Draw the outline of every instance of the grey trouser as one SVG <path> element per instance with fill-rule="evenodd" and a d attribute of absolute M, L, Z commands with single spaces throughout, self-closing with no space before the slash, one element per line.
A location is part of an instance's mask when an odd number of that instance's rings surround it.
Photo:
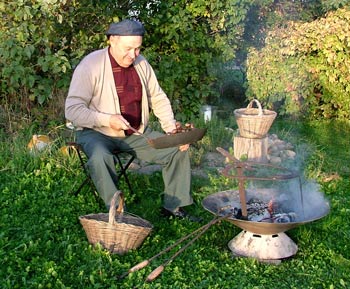
<path fill-rule="evenodd" d="M 137 159 L 162 165 L 162 173 L 164 184 L 164 207 L 171 210 L 180 207 L 190 205 L 193 201 L 190 194 L 191 180 L 191 172 L 189 155 L 188 151 L 184 152 L 179 151 L 177 147 L 173 148 L 157 149 L 152 148 L 143 137 L 134 134 L 124 138 L 110 137 L 91 129 L 85 129 L 81 131 L 77 131 L 77 141 L 82 147 L 88 158 L 87 166 L 91 177 L 98 192 L 106 205 L 109 205 L 114 194 L 117 190 L 116 183 L 117 179 L 116 168 L 116 160 L 112 153 L 115 150 L 131 152 L 135 155 Z M 153 138 L 163 135 L 148 128 L 145 132 L 146 137 Z M 154 184 L 155 188 L 159 184 Z"/>

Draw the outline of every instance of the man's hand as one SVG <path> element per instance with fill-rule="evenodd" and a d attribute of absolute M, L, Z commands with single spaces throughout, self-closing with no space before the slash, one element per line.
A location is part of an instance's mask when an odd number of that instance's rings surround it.
<path fill-rule="evenodd" d="M 128 129 L 130 125 L 128 121 L 121 115 L 119 114 L 115 114 L 117 115 L 112 115 L 109 122 L 111 128 L 118 131 L 122 130 L 126 130 Z"/>
<path fill-rule="evenodd" d="M 179 146 L 179 150 L 183 152 L 188 150 L 190 146 L 190 144 L 187 144 Z"/>

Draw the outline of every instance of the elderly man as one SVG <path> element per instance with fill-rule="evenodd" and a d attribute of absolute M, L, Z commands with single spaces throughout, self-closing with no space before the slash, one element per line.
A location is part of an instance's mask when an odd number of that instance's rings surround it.
<path fill-rule="evenodd" d="M 138 159 L 162 165 L 162 172 L 164 184 L 164 204 L 162 210 L 163 215 L 181 218 L 188 218 L 194 221 L 199 219 L 189 215 L 183 208 L 194 203 L 190 194 L 191 178 L 190 163 L 188 151 L 189 145 L 185 145 L 173 148 L 157 149 L 152 148 L 140 134 L 144 134 L 147 138 L 153 138 L 161 136 L 160 132 L 152 131 L 148 124 L 151 109 L 158 120 L 165 133 L 173 131 L 176 123 L 170 102 L 160 86 L 152 67 L 140 53 L 140 49 L 145 31 L 143 26 L 140 22 L 131 20 L 124 20 L 117 23 L 112 23 L 106 33 L 110 46 L 106 48 L 92 52 L 83 59 L 74 71 L 65 105 L 65 117 L 72 122 L 77 129 L 77 141 L 82 147 L 88 158 L 88 169 L 98 192 L 108 208 L 112 197 L 117 190 L 116 185 L 117 174 L 115 168 L 115 159 L 112 153 L 115 150 L 133 152 Z M 135 129 L 139 132 L 134 134 Z"/>

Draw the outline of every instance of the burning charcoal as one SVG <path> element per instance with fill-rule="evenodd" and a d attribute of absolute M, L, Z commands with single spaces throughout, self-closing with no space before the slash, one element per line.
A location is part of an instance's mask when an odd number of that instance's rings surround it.
<path fill-rule="evenodd" d="M 264 202 L 261 200 L 257 198 L 252 198 L 247 202 L 247 206 L 248 220 L 255 222 L 272 222 L 271 220 L 272 202 Z"/>
<path fill-rule="evenodd" d="M 288 214 L 290 218 L 291 222 L 295 222 L 297 218 L 297 214 L 293 212 L 292 212 L 288 213 Z"/>
<path fill-rule="evenodd" d="M 276 223 L 285 223 L 294 222 L 296 218 L 296 214 L 291 212 L 292 213 L 282 213 L 274 215 L 273 220 Z"/>
<path fill-rule="evenodd" d="M 247 203 L 247 207 L 248 215 L 251 214 L 255 214 L 259 215 L 264 213 L 265 210 L 268 210 L 269 206 L 268 203 L 266 203 L 256 198 L 251 198 Z"/>
<path fill-rule="evenodd" d="M 226 205 L 216 209 L 217 213 L 216 214 L 220 216 L 227 216 L 231 218 L 242 219 L 242 213 L 241 209 L 238 208 L 231 205 Z"/>
<path fill-rule="evenodd" d="M 247 203 L 247 204 L 260 203 L 263 201 L 259 200 L 261 199 L 255 198 L 254 197 L 250 199 Z"/>
<path fill-rule="evenodd" d="M 248 216 L 248 220 L 252 221 L 257 222 L 267 221 L 271 219 L 271 216 L 269 212 L 267 211 L 269 210 L 263 210 L 265 211 L 260 211 L 259 214 L 254 213 L 249 215 Z"/>
<path fill-rule="evenodd" d="M 241 209 L 239 209 L 235 207 L 234 206 L 233 213 L 233 217 L 234 215 L 237 219 L 237 216 L 242 216 L 242 212 Z"/>
<path fill-rule="evenodd" d="M 245 219 L 242 214 L 242 210 L 240 209 L 235 208 L 236 210 L 234 213 L 234 217 L 237 219 Z"/>

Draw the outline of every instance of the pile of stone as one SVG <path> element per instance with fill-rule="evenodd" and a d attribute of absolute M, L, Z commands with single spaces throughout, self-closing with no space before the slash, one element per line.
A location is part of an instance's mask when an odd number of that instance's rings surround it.
<path fill-rule="evenodd" d="M 274 164 L 278 164 L 282 163 L 287 160 L 294 160 L 296 156 L 296 152 L 294 150 L 294 146 L 290 143 L 279 139 L 277 135 L 276 134 L 272 134 L 268 136 L 268 151 L 267 158 L 269 162 L 270 163 Z"/>

